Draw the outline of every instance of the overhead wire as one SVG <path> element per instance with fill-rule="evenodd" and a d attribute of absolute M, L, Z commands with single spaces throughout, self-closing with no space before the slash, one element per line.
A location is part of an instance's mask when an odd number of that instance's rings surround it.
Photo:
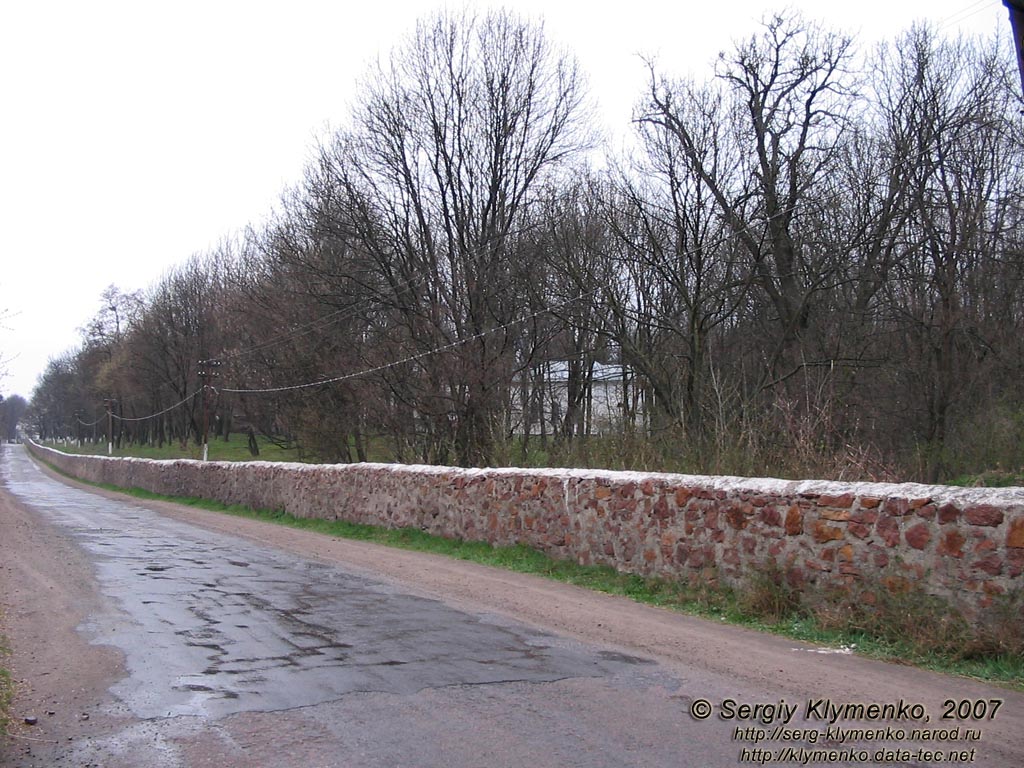
<path fill-rule="evenodd" d="M 937 27 L 940 31 L 949 27 L 958 25 L 970 18 L 989 9 L 996 4 L 997 0 L 976 0 L 976 2 L 964 7 L 950 15 L 940 20 Z"/>
<path fill-rule="evenodd" d="M 160 411 L 140 417 L 125 417 L 112 412 L 108 415 L 112 419 L 125 422 L 139 422 L 159 416 L 163 415 L 176 409 L 192 400 L 202 392 L 206 387 L 205 386 L 178 402 Z M 105 414 L 93 422 L 85 422 L 76 416 L 76 422 L 80 425 L 86 427 L 92 427 L 97 425 L 109 417 Z"/>
<path fill-rule="evenodd" d="M 155 413 L 140 417 L 124 417 L 111 413 L 112 418 L 126 422 L 140 422 L 152 418 L 163 415 L 182 406 L 192 400 L 207 388 L 204 386 L 179 402 L 160 411 Z"/>
<path fill-rule="evenodd" d="M 411 363 L 427 357 L 441 353 L 503 331 L 553 311 L 554 307 L 545 307 L 536 311 L 495 327 L 464 338 L 387 363 L 358 371 L 301 384 L 278 387 L 255 389 L 219 388 L 223 392 L 237 394 L 266 394 L 300 390 L 339 382 L 380 372 Z M 569 300 L 574 301 L 597 291 L 601 288 L 595 288 Z"/>

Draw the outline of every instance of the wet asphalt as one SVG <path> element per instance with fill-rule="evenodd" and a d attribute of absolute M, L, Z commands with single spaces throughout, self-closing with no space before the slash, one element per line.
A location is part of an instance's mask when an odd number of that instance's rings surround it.
<path fill-rule="evenodd" d="M 500 617 L 463 610 L 346 569 L 172 520 L 130 500 L 115 500 L 57 482 L 44 474 L 19 447 L 4 446 L 0 479 L 6 490 L 66 532 L 89 556 L 104 606 L 78 629 L 89 642 L 113 646 L 123 653 L 125 675 L 110 688 L 112 708 L 131 719 L 121 730 L 70 746 L 62 764 L 120 766 L 272 765 L 276 766 L 499 765 L 518 766 L 737 765 L 738 748 L 727 735 L 692 722 L 687 713 L 689 681 L 653 661 L 612 648 L 591 646 Z M 738 693 L 726 681 L 699 680 L 701 695 Z"/>

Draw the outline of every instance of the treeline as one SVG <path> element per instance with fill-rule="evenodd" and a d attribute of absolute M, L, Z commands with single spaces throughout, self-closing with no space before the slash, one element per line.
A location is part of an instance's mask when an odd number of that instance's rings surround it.
<path fill-rule="evenodd" d="M 1018 76 L 1010 48 L 997 40 L 951 39 L 921 25 L 869 53 L 856 53 L 852 40 L 790 13 L 767 18 L 757 32 L 720 56 L 706 81 L 672 78 L 653 67 L 632 121 L 632 150 L 614 158 L 600 153 L 584 79 L 572 57 L 534 26 L 509 13 L 432 17 L 366 75 L 347 125 L 323 141 L 316 159 L 267 224 L 175 268 L 143 295 L 109 290 L 79 349 L 51 362 L 32 399 L 35 428 L 45 436 L 103 434 L 110 398 L 117 439 L 156 442 L 198 438 L 206 396 L 219 432 L 249 429 L 329 460 L 385 459 L 466 465 L 549 462 L 729 473 L 946 480 L 960 473 L 1024 465 L 1024 250 L 1024 157 Z M 199 361 L 222 363 L 204 392 Z"/>
<path fill-rule="evenodd" d="M 0 441 L 13 441 L 17 439 L 19 422 L 27 415 L 28 403 L 20 395 L 15 395 L 5 398 L 0 394 Z"/>

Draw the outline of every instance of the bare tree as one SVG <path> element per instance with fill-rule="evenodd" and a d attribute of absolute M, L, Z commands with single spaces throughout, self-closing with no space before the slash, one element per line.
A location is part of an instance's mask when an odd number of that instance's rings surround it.
<path fill-rule="evenodd" d="M 647 108 L 637 119 L 670 133 L 678 143 L 680 155 L 713 197 L 720 212 L 746 256 L 746 270 L 770 303 L 775 348 L 770 354 L 761 379 L 762 387 L 789 377 L 802 365 L 797 343 L 809 324 L 815 297 L 831 282 L 833 261 L 803 235 L 801 221 L 815 201 L 818 186 L 837 166 L 841 136 L 846 128 L 854 94 L 847 76 L 852 57 L 851 38 L 822 30 L 795 14 L 768 17 L 761 34 L 737 45 L 731 54 L 721 54 L 716 75 L 722 92 L 722 102 L 702 96 L 699 89 L 652 76 Z M 709 120 L 724 120 L 732 127 L 728 150 L 709 154 L 701 150 L 701 137 Z M 720 160 L 730 155 L 740 160 L 739 168 Z M 707 104 L 706 109 L 694 110 L 689 104 Z"/>
<path fill-rule="evenodd" d="M 516 250 L 518 229 L 538 187 L 569 157 L 585 147 L 583 84 L 572 58 L 549 42 L 542 29 L 505 12 L 490 12 L 483 16 L 442 14 L 420 24 L 407 44 L 371 73 L 355 112 L 353 133 L 337 138 L 335 167 L 350 204 L 349 219 L 364 251 L 373 259 L 390 292 L 412 352 L 421 353 L 447 346 L 449 354 L 425 357 L 402 373 L 406 380 L 426 382 L 415 398 L 414 410 L 450 434 L 455 459 L 464 465 L 489 462 L 515 364 L 513 323 L 524 306 L 522 283 L 529 275 Z"/>
<path fill-rule="evenodd" d="M 736 188 L 740 166 L 729 137 L 723 95 L 715 89 L 676 84 L 672 101 L 679 97 L 677 117 L 688 125 L 689 147 L 683 147 L 675 130 L 666 127 L 665 122 L 641 119 L 636 124 L 640 145 L 631 167 L 619 170 L 605 207 L 608 223 L 618 242 L 619 290 L 609 293 L 608 300 L 618 331 L 617 341 L 625 359 L 642 375 L 650 392 L 651 425 L 658 431 L 673 425 L 686 428 L 691 439 L 699 438 L 703 430 L 703 400 L 710 332 L 735 312 L 749 285 L 748 273 L 740 267 L 714 190 L 699 169 L 714 169 L 716 189 Z"/>
<path fill-rule="evenodd" d="M 885 128 L 890 135 L 898 136 L 909 146 L 906 210 L 907 218 L 893 280 L 889 282 L 889 309 L 902 334 L 901 359 L 914 361 L 914 374 L 904 382 L 908 392 L 916 393 L 906 410 L 921 416 L 919 433 L 927 449 L 927 478 L 934 482 L 945 474 L 952 413 L 979 381 L 990 379 L 1004 332 L 1005 312 L 1013 313 L 1006 291 L 1016 292 L 1013 271 L 1019 270 L 1019 259 L 1009 258 L 1004 248 L 1022 197 L 1021 146 L 1014 134 L 1012 87 L 1008 81 L 1005 52 L 966 40 L 941 40 L 928 27 L 917 27 L 901 38 L 883 62 Z"/>

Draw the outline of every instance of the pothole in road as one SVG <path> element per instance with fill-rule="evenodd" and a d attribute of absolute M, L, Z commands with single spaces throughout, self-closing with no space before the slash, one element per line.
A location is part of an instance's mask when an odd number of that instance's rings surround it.
<path fill-rule="evenodd" d="M 183 685 L 174 686 L 175 690 L 192 692 L 197 693 L 203 693 L 216 694 L 216 698 L 233 699 L 239 699 L 239 694 L 235 691 L 219 690 L 208 686 L 196 684 L 183 684 Z"/>
<path fill-rule="evenodd" d="M 604 660 L 627 664 L 642 665 L 649 665 L 657 663 L 650 659 L 646 659 L 612 651 L 600 651 L 597 655 Z"/>

